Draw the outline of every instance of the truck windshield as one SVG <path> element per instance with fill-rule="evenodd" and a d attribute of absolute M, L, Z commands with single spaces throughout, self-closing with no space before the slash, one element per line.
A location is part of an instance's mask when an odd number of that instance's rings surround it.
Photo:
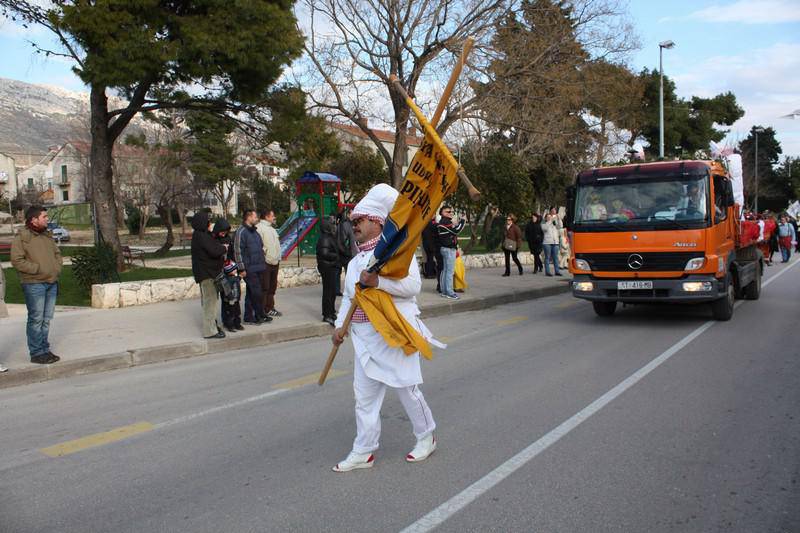
<path fill-rule="evenodd" d="M 575 228 L 588 229 L 626 231 L 636 229 L 684 229 L 704 227 L 707 220 L 707 178 L 700 176 L 680 176 L 672 178 L 599 178 L 589 183 L 579 183 L 575 201 Z"/>

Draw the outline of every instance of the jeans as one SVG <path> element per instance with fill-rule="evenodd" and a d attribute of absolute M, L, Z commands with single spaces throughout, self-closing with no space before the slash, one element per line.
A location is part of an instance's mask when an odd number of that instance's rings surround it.
<path fill-rule="evenodd" d="M 455 296 L 453 281 L 456 258 L 456 248 L 441 247 L 441 253 L 443 262 L 442 266 L 442 270 L 440 274 L 440 286 L 442 295 Z"/>
<path fill-rule="evenodd" d="M 29 353 L 31 357 L 46 354 L 50 351 L 50 345 L 48 339 L 50 321 L 53 317 L 58 291 L 58 282 L 53 283 L 26 283 L 22 284 L 28 315 L 26 331 Z"/>
<path fill-rule="evenodd" d="M 551 270 L 549 268 L 551 260 L 554 267 L 555 274 L 560 274 L 558 263 L 558 258 L 559 244 L 543 244 L 543 247 L 545 255 L 545 260 L 544 265 L 545 273 L 549 275 Z"/>

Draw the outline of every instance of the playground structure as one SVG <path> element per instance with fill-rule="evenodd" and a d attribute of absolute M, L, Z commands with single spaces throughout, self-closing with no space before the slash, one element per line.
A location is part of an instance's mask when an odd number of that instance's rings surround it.
<path fill-rule="evenodd" d="M 341 205 L 341 179 L 333 174 L 307 171 L 297 180 L 296 187 L 297 209 L 278 230 L 281 248 L 281 256 L 284 261 L 294 250 L 299 248 L 299 254 L 315 254 L 322 218 L 328 216 L 336 216 Z"/>

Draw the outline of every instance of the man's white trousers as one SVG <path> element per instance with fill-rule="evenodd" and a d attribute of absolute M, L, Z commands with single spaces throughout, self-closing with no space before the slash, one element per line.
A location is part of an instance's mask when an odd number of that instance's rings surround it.
<path fill-rule="evenodd" d="M 407 387 L 395 388 L 373 379 L 367 376 L 357 357 L 354 362 L 354 386 L 357 433 L 352 450 L 357 453 L 367 453 L 378 450 L 381 430 L 380 412 L 387 388 L 392 388 L 396 391 L 401 402 L 412 425 L 414 434 L 418 440 L 428 436 L 436 427 L 430 410 L 419 387 L 415 385 Z"/>

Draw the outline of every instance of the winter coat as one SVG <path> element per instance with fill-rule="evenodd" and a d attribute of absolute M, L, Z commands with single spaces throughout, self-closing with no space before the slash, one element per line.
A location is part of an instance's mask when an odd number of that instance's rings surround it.
<path fill-rule="evenodd" d="M 439 248 L 437 234 L 437 226 L 435 221 L 431 221 L 422 232 L 422 243 L 423 249 L 427 254 L 432 255 L 436 253 Z"/>
<path fill-rule="evenodd" d="M 192 271 L 196 282 L 200 283 L 207 279 L 213 279 L 222 272 L 226 249 L 208 230 L 208 214 L 204 212 L 197 212 L 193 218 L 192 223 L 193 231 L 191 245 L 191 255 Z"/>
<path fill-rule="evenodd" d="M 552 220 L 548 220 L 550 221 L 542 222 L 541 226 L 543 231 L 543 244 L 548 245 L 559 244 L 560 240 L 560 232 L 556 221 Z"/>
<path fill-rule="evenodd" d="M 322 222 L 319 236 L 316 247 L 316 254 L 318 270 L 321 272 L 328 269 L 340 269 L 340 249 L 336 234 L 334 224 L 326 220 Z"/>
<path fill-rule="evenodd" d="M 12 266 L 17 270 L 20 282 L 24 284 L 35 283 L 53 283 L 57 281 L 62 269 L 62 257 L 59 249 L 49 232 L 45 231 L 40 233 L 33 231 L 26 227 L 19 232 L 13 239 L 10 254 Z"/>
<path fill-rule="evenodd" d="M 281 248 L 279 235 L 271 223 L 266 220 L 260 220 L 256 226 L 257 231 L 262 240 L 265 259 L 266 264 L 275 266 L 279 264 L 281 257 Z"/>
<path fill-rule="evenodd" d="M 525 238 L 531 248 L 534 246 L 541 245 L 543 242 L 544 237 L 544 233 L 540 222 L 535 222 L 531 221 L 526 224 L 525 230 Z"/>
<path fill-rule="evenodd" d="M 465 221 L 461 220 L 457 225 L 454 225 L 452 219 L 448 217 L 442 217 L 437 225 L 437 234 L 439 246 L 443 248 L 457 248 L 458 244 L 458 236 L 465 226 Z"/>
<path fill-rule="evenodd" d="M 263 246 L 263 242 L 255 226 L 250 226 L 246 224 L 242 224 L 237 230 L 234 236 L 234 243 L 235 259 L 239 272 L 245 271 L 248 275 L 262 272 L 267 270 Z"/>
<path fill-rule="evenodd" d="M 336 230 L 336 234 L 339 250 L 339 261 L 342 266 L 346 266 L 352 258 L 359 252 L 357 243 L 353 229 L 352 222 L 345 217 L 340 216 Z"/>
<path fill-rule="evenodd" d="M 520 249 L 522 241 L 522 232 L 518 225 L 513 223 L 509 226 L 505 226 L 504 236 L 504 240 L 508 239 L 512 240 L 516 242 L 516 252 Z"/>

